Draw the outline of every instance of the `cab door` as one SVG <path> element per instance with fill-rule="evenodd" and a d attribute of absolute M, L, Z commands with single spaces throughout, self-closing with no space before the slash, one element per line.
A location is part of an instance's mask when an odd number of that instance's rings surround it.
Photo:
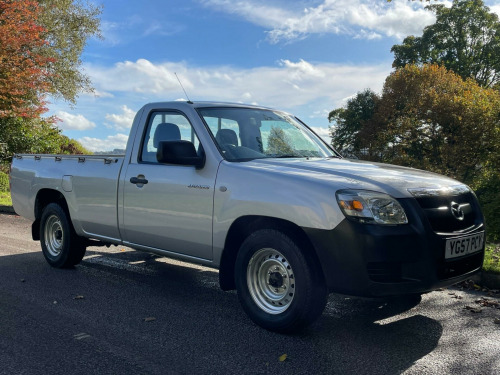
<path fill-rule="evenodd" d="M 156 159 L 156 151 L 160 141 L 171 140 L 185 140 L 193 142 L 199 153 L 204 151 L 191 124 L 185 115 L 177 111 L 154 111 L 149 115 L 136 160 L 131 160 L 126 170 L 123 185 L 123 218 L 122 235 L 126 244 L 143 249 L 163 250 L 208 260 L 212 260 L 212 224 L 214 187 L 217 169 L 207 166 L 199 170 L 192 166 L 161 164 Z"/>

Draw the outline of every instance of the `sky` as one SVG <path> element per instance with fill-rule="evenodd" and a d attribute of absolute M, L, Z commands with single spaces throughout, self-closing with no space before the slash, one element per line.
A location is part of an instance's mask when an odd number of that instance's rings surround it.
<path fill-rule="evenodd" d="M 345 104 L 348 99 L 367 88 L 380 93 L 386 77 L 391 73 L 393 56 L 389 49 L 409 35 L 420 36 L 424 27 L 435 22 L 434 13 L 424 9 L 426 2 L 401 0 L 318 0 L 144 0 L 137 2 L 118 0 L 93 0 L 93 4 L 102 5 L 101 26 L 103 39 L 90 39 L 82 57 L 84 73 L 90 76 L 95 92 L 81 94 L 73 107 L 64 101 L 50 99 L 49 115 L 56 115 L 60 120 L 57 124 L 66 136 L 76 139 L 91 151 L 110 151 L 114 149 L 124 149 L 135 112 L 148 102 L 187 100 L 174 74 L 178 75 L 190 99 L 257 104 L 290 112 L 312 127 L 321 137 L 328 138 L 328 113 Z M 490 9 L 500 15 L 500 0 L 486 0 Z M 432 2 L 450 4 L 449 0 Z"/>

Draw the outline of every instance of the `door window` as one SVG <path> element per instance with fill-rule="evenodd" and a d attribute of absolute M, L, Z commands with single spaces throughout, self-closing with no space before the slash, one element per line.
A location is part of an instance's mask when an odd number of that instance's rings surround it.
<path fill-rule="evenodd" d="M 160 141 L 168 141 L 183 140 L 192 142 L 197 150 L 200 144 L 197 136 L 188 119 L 182 114 L 175 112 L 153 112 L 150 116 L 143 141 L 140 156 L 140 162 L 158 163 L 156 156 L 157 149 Z"/>

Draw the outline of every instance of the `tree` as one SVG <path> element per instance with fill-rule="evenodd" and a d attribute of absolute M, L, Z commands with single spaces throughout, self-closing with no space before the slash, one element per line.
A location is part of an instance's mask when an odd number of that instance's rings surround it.
<path fill-rule="evenodd" d="M 14 116 L 27 117 L 35 117 L 46 110 L 44 106 L 44 95 L 49 89 L 49 65 L 55 61 L 51 58 L 40 53 L 48 45 L 41 35 L 45 30 L 35 22 L 42 12 L 37 2 L 33 0 L 18 1 L 8 0 L 0 0 L 0 117 L 10 117 Z"/>
<path fill-rule="evenodd" d="M 268 146 L 266 152 L 267 154 L 280 155 L 294 155 L 294 150 L 290 143 L 292 143 L 283 129 L 274 126 L 270 128 L 270 133 L 268 139 Z"/>
<path fill-rule="evenodd" d="M 329 122 L 334 123 L 329 129 L 332 140 L 332 145 L 344 155 L 357 158 L 362 157 L 366 150 L 369 149 L 369 144 L 364 144 L 364 138 L 360 137 L 360 132 L 364 129 L 367 122 L 372 120 L 377 103 L 380 98 L 376 93 L 368 89 L 364 91 L 357 93 L 357 95 L 347 101 L 347 106 L 330 111 L 328 118 Z"/>
<path fill-rule="evenodd" d="M 52 61 L 49 68 L 48 80 L 50 84 L 49 92 L 52 96 L 59 97 L 74 104 L 79 93 L 92 91 L 90 79 L 81 71 L 81 55 L 90 37 L 100 37 L 100 21 L 99 17 L 103 8 L 88 3 L 84 5 L 80 0 L 38 0 L 42 11 L 38 19 L 39 23 L 44 29 L 42 36 L 48 43 L 39 49 L 39 53 Z"/>
<path fill-rule="evenodd" d="M 75 103 L 78 92 L 91 91 L 89 78 L 82 73 L 80 57 L 88 39 L 93 36 L 99 36 L 99 15 L 102 9 L 89 5 L 85 7 L 77 0 L 0 0 L 0 117 L 13 116 L 36 117 L 45 111 L 45 99 L 47 94 Z"/>
<path fill-rule="evenodd" d="M 493 87 L 500 84 L 500 23 L 497 15 L 490 12 L 482 0 L 454 0 L 452 6 L 448 8 L 442 4 L 433 4 L 425 7 L 436 14 L 436 23 L 425 28 L 421 37 L 409 36 L 399 45 L 394 45 L 391 49 L 395 56 L 393 67 L 403 67 L 407 64 L 437 64 L 442 65 L 458 74 L 463 78 L 474 78 L 483 87 Z"/>
<path fill-rule="evenodd" d="M 54 126 L 55 118 L 44 119 L 40 117 L 46 110 L 45 106 L 47 95 L 61 97 L 74 104 L 79 92 L 91 90 L 90 81 L 80 70 L 81 65 L 80 56 L 89 38 L 94 35 L 99 36 L 99 16 L 101 9 L 90 5 L 84 6 L 77 0 L 0 0 L 0 154 L 0 162 L 5 162 L 14 153 L 29 152 L 72 153 L 82 153 L 87 152 L 79 143 L 64 136 Z"/>
<path fill-rule="evenodd" d="M 62 135 L 60 130 L 54 125 L 53 121 L 39 118 L 6 118 L 0 119 L 0 165 L 10 162 L 12 155 L 16 153 L 35 153 L 58 154 L 89 154 L 91 153 L 74 140 Z"/>
<path fill-rule="evenodd" d="M 333 147 L 337 146 L 336 138 L 349 139 L 348 144 L 355 145 L 355 149 L 369 148 L 369 152 L 361 157 L 370 159 L 435 171 L 458 179 L 467 183 L 473 183 L 486 166 L 497 167 L 500 160 L 500 93 L 496 90 L 481 87 L 472 79 L 465 80 L 443 67 L 435 65 L 409 65 L 395 71 L 387 77 L 380 98 L 367 90 L 350 100 L 345 108 L 337 109 L 331 112 L 337 124 L 333 126 Z M 365 98 L 374 98 L 373 102 Z"/>

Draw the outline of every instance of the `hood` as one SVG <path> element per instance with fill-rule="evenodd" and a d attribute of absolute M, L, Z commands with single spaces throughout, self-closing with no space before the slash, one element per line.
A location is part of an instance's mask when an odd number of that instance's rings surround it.
<path fill-rule="evenodd" d="M 370 190 L 384 192 L 397 198 L 412 197 L 407 189 L 443 189 L 462 184 L 456 180 L 434 173 L 416 169 L 387 164 L 356 160 L 331 158 L 327 159 L 297 159 L 257 159 L 247 163 L 258 168 L 277 170 L 287 173 L 296 173 L 308 178 L 318 178 L 321 174 L 321 179 L 330 179 L 345 188 Z"/>

